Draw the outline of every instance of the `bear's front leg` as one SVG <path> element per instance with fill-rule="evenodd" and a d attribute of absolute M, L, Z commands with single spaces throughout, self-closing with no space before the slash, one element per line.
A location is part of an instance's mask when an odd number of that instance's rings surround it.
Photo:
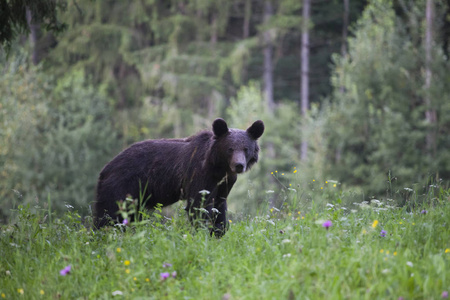
<path fill-rule="evenodd" d="M 214 222 L 213 227 L 211 230 L 211 236 L 213 233 L 216 237 L 220 237 L 223 236 L 228 228 L 227 215 L 227 205 L 226 198 L 222 198 L 224 199 L 215 199 L 214 204 L 213 214 L 213 218 Z"/>
<path fill-rule="evenodd" d="M 216 197 L 213 200 L 213 202 L 216 214 L 214 217 L 214 226 L 211 232 L 215 234 L 215 236 L 219 237 L 223 236 L 228 228 L 229 224 L 227 218 L 227 199 L 228 195 L 237 179 L 237 175 L 227 175 L 219 184 Z"/>

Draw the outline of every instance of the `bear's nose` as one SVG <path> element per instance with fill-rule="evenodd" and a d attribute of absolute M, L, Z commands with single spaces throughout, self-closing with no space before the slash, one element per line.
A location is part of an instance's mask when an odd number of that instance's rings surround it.
<path fill-rule="evenodd" d="M 235 169 L 236 173 L 242 173 L 244 170 L 244 165 L 240 163 L 239 163 L 235 165 Z"/>

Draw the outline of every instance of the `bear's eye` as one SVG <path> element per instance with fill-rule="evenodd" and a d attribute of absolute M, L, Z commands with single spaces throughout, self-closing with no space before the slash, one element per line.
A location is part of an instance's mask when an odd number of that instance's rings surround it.
<path fill-rule="evenodd" d="M 234 149 L 230 147 L 229 149 L 228 147 L 228 153 L 233 153 Z"/>
<path fill-rule="evenodd" d="M 247 154 L 249 150 L 246 146 L 244 149 L 245 154 L 246 153 Z"/>

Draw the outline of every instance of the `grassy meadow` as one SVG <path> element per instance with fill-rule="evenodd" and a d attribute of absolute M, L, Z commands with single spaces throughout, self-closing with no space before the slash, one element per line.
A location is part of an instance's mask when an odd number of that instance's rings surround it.
<path fill-rule="evenodd" d="M 97 231 L 89 229 L 89 219 L 82 218 L 70 207 L 62 217 L 56 217 L 49 209 L 51 203 L 42 203 L 33 208 L 20 206 L 15 210 L 16 222 L 2 226 L 0 233 L 0 298 L 6 299 L 262 299 L 444 299 L 450 290 L 450 189 L 436 189 L 420 196 L 412 194 L 400 208 L 396 203 L 406 200 L 398 194 L 385 201 L 374 200 L 369 203 L 354 204 L 345 191 L 339 191 L 339 185 L 331 183 L 332 190 L 301 191 L 285 188 L 286 201 L 281 207 L 260 209 L 257 215 L 251 216 L 230 212 L 230 229 L 222 239 L 211 237 L 206 229 L 192 230 L 180 203 L 169 217 L 157 210 L 149 214 L 142 223 L 122 225 Z"/>

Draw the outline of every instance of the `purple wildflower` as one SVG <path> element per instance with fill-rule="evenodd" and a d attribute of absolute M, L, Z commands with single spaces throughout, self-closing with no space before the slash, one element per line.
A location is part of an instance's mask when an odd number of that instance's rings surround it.
<path fill-rule="evenodd" d="M 123 225 L 127 226 L 129 223 L 128 219 L 124 219 L 123 221 Z"/>
<path fill-rule="evenodd" d="M 61 276 L 65 276 L 70 273 L 71 269 L 71 265 L 69 265 L 67 266 L 60 271 L 60 274 Z"/>
<path fill-rule="evenodd" d="M 331 227 L 332 226 L 332 222 L 329 220 L 326 221 L 321 225 L 328 230 L 330 226 Z"/>
<path fill-rule="evenodd" d="M 444 299 L 448 298 L 449 294 L 449 292 L 447 291 L 443 291 L 441 295 L 442 298 Z"/>
<path fill-rule="evenodd" d="M 172 264 L 168 263 L 163 263 L 163 268 L 167 268 L 172 266 Z"/>
<path fill-rule="evenodd" d="M 385 237 L 387 233 L 385 230 L 381 230 L 380 235 L 381 237 Z"/>
<path fill-rule="evenodd" d="M 177 274 L 177 272 L 175 271 L 171 273 L 171 276 L 174 278 L 176 278 Z"/>
<path fill-rule="evenodd" d="M 422 209 L 421 214 L 427 214 L 427 210 L 423 210 Z"/>
<path fill-rule="evenodd" d="M 168 272 L 164 272 L 160 274 L 160 277 L 162 281 L 170 277 L 170 273 Z"/>

